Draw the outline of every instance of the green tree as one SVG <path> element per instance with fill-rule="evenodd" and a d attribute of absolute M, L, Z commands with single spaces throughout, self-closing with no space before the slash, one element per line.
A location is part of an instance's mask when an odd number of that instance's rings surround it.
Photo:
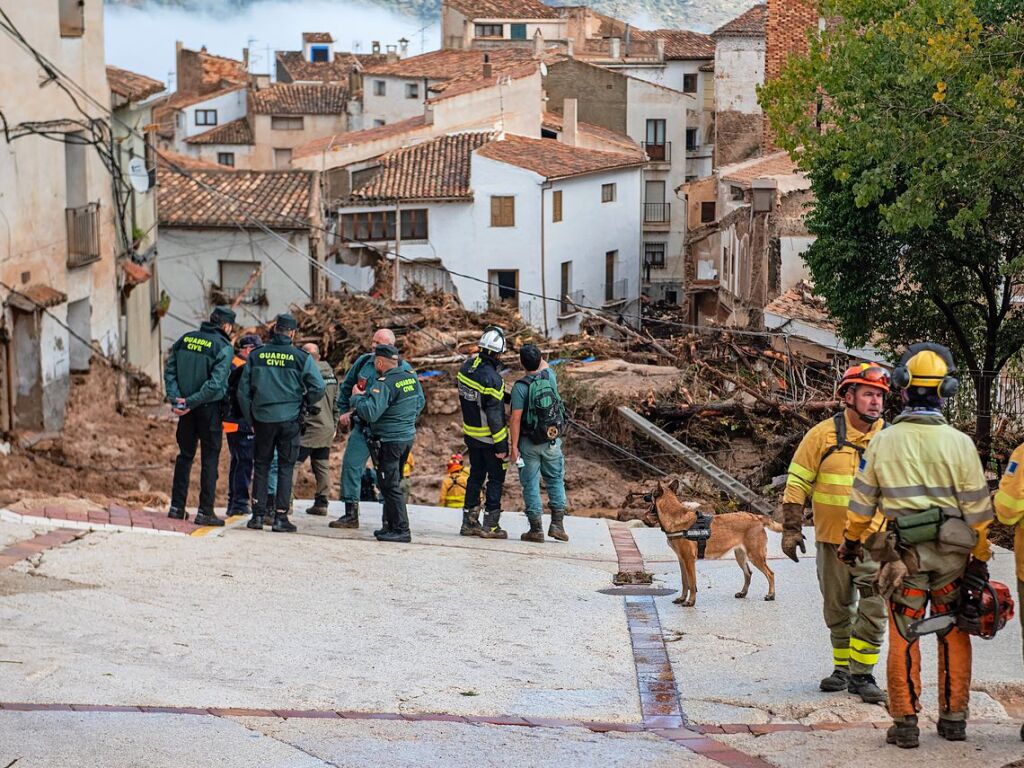
<path fill-rule="evenodd" d="M 821 34 L 814 30 L 808 55 L 790 58 L 779 78 L 762 87 L 759 95 L 779 144 L 790 151 L 810 178 L 816 202 L 808 217 L 808 228 L 818 238 L 805 256 L 816 284 L 846 341 L 860 343 L 874 339 L 891 350 L 925 338 L 951 345 L 963 374 L 967 370 L 977 396 L 976 441 L 986 455 L 990 442 L 993 379 L 1024 343 L 1024 249 L 1024 0 L 822 0 L 821 14 L 830 20 Z"/>

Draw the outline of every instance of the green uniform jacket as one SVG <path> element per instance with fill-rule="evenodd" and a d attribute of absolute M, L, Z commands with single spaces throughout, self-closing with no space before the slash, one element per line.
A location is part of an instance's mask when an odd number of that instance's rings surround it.
<path fill-rule="evenodd" d="M 186 333 L 172 347 L 165 367 L 164 380 L 167 401 L 174 403 L 180 397 L 185 398 L 186 407 L 191 408 L 221 401 L 226 396 L 228 377 L 230 373 L 233 349 L 230 339 L 220 328 L 209 322 L 203 322 L 199 330 Z"/>
<path fill-rule="evenodd" d="M 352 398 L 352 405 L 362 421 L 369 425 L 373 436 L 384 442 L 411 442 L 415 437 L 416 419 L 425 406 L 425 398 L 416 373 L 405 361 L 401 361 L 397 367 L 376 378 L 369 384 L 365 395 L 357 395 Z"/>
<path fill-rule="evenodd" d="M 378 375 L 374 366 L 374 355 L 370 353 L 364 353 L 358 357 L 343 379 L 338 391 L 336 403 L 336 408 L 339 414 L 344 414 L 351 411 L 351 397 L 352 389 L 360 379 L 370 383 L 377 379 Z"/>
<path fill-rule="evenodd" d="M 307 416 L 306 425 L 306 430 L 302 437 L 300 445 L 309 448 L 318 448 L 329 447 L 334 439 L 338 415 L 336 408 L 336 401 L 339 385 L 332 367 L 328 362 L 321 360 L 316 364 L 325 384 L 325 394 L 317 404 L 320 408 L 320 414 Z"/>
<path fill-rule="evenodd" d="M 240 409 L 250 425 L 257 422 L 276 423 L 298 420 L 301 404 L 314 405 L 324 396 L 325 385 L 317 365 L 310 355 L 294 346 L 286 335 L 275 335 L 269 343 L 251 352 L 242 373 L 238 388 L 238 398 Z"/>

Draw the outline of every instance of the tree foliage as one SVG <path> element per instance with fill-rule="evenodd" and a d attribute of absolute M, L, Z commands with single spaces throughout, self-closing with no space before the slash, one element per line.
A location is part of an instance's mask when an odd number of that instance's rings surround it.
<path fill-rule="evenodd" d="M 817 238 L 806 257 L 817 287 L 849 343 L 877 340 L 892 350 L 922 338 L 948 343 L 973 379 L 978 399 L 977 438 L 987 447 L 989 400 L 993 378 L 1024 345 L 1024 314 L 1016 299 L 1024 299 L 1024 0 L 822 0 L 825 31 L 812 34 L 808 55 L 790 58 L 778 79 L 761 88 L 760 97 L 780 145 L 791 151 L 810 178 L 816 201 L 807 225 Z"/>

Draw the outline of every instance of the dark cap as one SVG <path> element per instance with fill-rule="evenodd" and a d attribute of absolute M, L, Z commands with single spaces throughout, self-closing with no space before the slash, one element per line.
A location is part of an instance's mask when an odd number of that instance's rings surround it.
<path fill-rule="evenodd" d="M 374 353 L 375 357 L 380 357 L 395 360 L 399 359 L 400 353 L 396 346 L 388 344 L 383 344 L 375 346 Z"/>
<path fill-rule="evenodd" d="M 262 346 L 262 340 L 258 335 L 252 334 L 245 334 L 239 338 L 238 345 L 239 348 L 257 348 Z"/>
<path fill-rule="evenodd" d="M 277 330 L 282 331 L 296 330 L 298 326 L 296 319 L 291 314 L 285 313 L 277 315 L 275 322 L 275 326 Z"/>
<path fill-rule="evenodd" d="M 227 323 L 235 324 L 236 318 L 236 312 L 229 307 L 221 305 L 214 308 L 213 312 L 211 314 L 211 322 L 220 325 Z"/>

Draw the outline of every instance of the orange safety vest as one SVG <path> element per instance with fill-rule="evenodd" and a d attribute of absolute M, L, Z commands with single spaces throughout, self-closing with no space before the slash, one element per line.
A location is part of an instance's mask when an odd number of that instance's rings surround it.
<path fill-rule="evenodd" d="M 236 422 L 226 420 L 222 422 L 223 431 L 225 434 L 236 433 L 239 429 L 239 424 Z M 235 355 L 232 361 L 232 368 L 235 369 L 247 363 L 245 359 Z"/>

